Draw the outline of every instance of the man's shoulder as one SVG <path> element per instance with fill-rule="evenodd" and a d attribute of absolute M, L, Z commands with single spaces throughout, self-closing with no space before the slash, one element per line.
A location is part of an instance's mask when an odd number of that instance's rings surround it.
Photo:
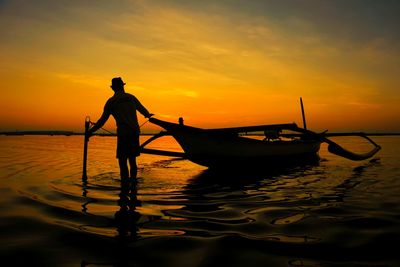
<path fill-rule="evenodd" d="M 125 92 L 125 95 L 131 98 L 136 99 L 136 98 L 133 94 Z"/>
<path fill-rule="evenodd" d="M 136 103 L 138 100 L 133 94 L 127 93 L 125 91 L 125 97 L 130 99 L 132 101 Z"/>
<path fill-rule="evenodd" d="M 116 95 L 115 94 L 109 98 L 106 102 L 105 105 L 105 109 L 110 109 L 116 101 L 117 99 Z"/>
<path fill-rule="evenodd" d="M 135 98 L 134 96 L 128 93 L 124 92 L 120 92 L 118 93 L 117 93 L 110 97 L 107 101 L 107 103 L 111 103 L 116 101 L 120 99 L 129 98 Z"/>
<path fill-rule="evenodd" d="M 113 95 L 113 96 L 109 98 L 106 102 L 106 105 L 108 105 L 112 103 L 115 99 L 115 95 Z"/>
<path fill-rule="evenodd" d="M 106 108 L 111 108 L 115 105 L 117 105 L 124 102 L 132 102 L 136 103 L 138 101 L 136 97 L 134 95 L 124 92 L 119 92 L 118 94 L 114 94 L 113 96 L 108 99 L 105 105 Z"/>

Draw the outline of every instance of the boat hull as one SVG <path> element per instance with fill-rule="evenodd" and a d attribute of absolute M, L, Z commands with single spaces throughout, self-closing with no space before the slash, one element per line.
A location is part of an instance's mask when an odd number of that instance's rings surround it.
<path fill-rule="evenodd" d="M 304 139 L 283 140 L 267 141 L 250 138 L 239 135 L 237 130 L 231 131 L 216 129 L 207 130 L 163 121 L 155 119 L 150 119 L 150 121 L 166 129 L 168 133 L 174 137 L 184 151 L 184 157 L 195 163 L 208 167 L 239 167 L 244 165 L 265 166 L 286 166 L 298 163 L 314 163 L 319 160 L 318 153 L 321 142 L 318 140 Z"/>
<path fill-rule="evenodd" d="M 236 165 L 278 166 L 291 165 L 296 163 L 313 161 L 318 160 L 318 152 L 320 148 L 320 142 L 312 140 L 266 141 L 243 137 L 210 134 L 206 132 L 202 133 L 196 133 L 184 131 L 177 131 L 172 134 L 184 151 L 187 158 L 193 162 L 203 166 L 214 167 Z"/>
<path fill-rule="evenodd" d="M 199 165 L 215 169 L 224 168 L 241 169 L 245 167 L 249 167 L 259 169 L 278 169 L 288 167 L 310 165 L 317 165 L 320 159 L 318 153 L 308 153 L 300 155 L 294 156 L 295 155 L 282 156 L 270 156 L 248 157 L 234 157 L 230 156 L 226 157 L 211 155 L 193 155 L 187 158 L 191 161 Z"/>

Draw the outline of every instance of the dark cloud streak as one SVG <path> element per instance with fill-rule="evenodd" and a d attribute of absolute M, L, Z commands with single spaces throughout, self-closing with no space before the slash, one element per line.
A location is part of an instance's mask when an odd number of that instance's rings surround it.
<path fill-rule="evenodd" d="M 199 1 L 177 0 L 173 1 L 155 0 L 143 2 L 147 5 L 180 9 L 212 15 L 219 15 L 231 18 L 234 22 L 237 18 L 245 20 L 256 17 L 267 18 L 271 23 L 286 25 L 288 31 L 296 32 L 296 21 L 303 21 L 324 38 L 335 38 L 350 42 L 361 43 L 381 38 L 398 45 L 400 38 L 398 27 L 400 23 L 400 1 L 396 0 L 293 0 L 205 0 Z M 0 14 L 17 16 L 21 18 L 29 18 L 49 23 L 72 25 L 91 28 L 96 26 L 92 22 L 101 20 L 112 21 L 115 17 L 142 11 L 140 1 L 123 0 L 119 1 L 98 0 L 94 1 L 84 0 L 77 1 L 71 0 L 39 0 L 35 1 L 21 0 L 8 1 L 0 0 Z M 78 10 L 83 10 L 88 13 L 79 14 Z M 100 16 L 96 20 L 95 13 Z"/>
<path fill-rule="evenodd" d="M 168 2 L 168 6 L 172 3 L 178 8 L 184 8 L 199 12 L 214 14 L 219 13 L 224 14 L 228 14 L 251 18 L 258 17 L 266 17 L 272 22 L 279 24 L 284 24 L 288 22 L 297 20 L 306 22 L 323 37 L 327 38 L 339 38 L 345 41 L 361 43 L 379 38 L 383 38 L 391 42 L 397 43 L 400 38 L 398 27 L 400 24 L 400 1 L 396 0 L 337 0 L 333 1 L 329 0 L 254 0 L 250 1 L 246 0 L 230 0 L 212 1 L 210 0 L 198 1 L 176 0 L 178 1 Z M 291 25 L 293 31 L 296 31 L 296 25 Z M 161 4 L 166 2 L 160 1 Z"/>

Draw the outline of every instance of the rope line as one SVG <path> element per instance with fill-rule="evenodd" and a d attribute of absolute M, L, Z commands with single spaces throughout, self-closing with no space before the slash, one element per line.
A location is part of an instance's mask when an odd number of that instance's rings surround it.
<path fill-rule="evenodd" d="M 148 119 L 138 127 L 141 128 L 143 126 L 148 122 L 149 122 L 149 119 Z"/>
<path fill-rule="evenodd" d="M 112 135 L 116 135 L 116 134 L 104 128 L 101 127 L 99 128 L 106 132 Z M 143 126 L 148 122 L 149 122 L 149 119 L 146 120 L 146 121 L 139 126 L 139 129 Z M 91 126 L 95 125 L 95 123 L 89 120 L 90 125 L 93 125 Z"/>
<path fill-rule="evenodd" d="M 100 127 L 100 129 L 112 135 L 114 135 L 116 134 L 112 132 L 107 130 L 107 129 Z M 91 121 L 88 122 L 93 126 L 94 124 L 95 126 L 95 123 Z"/>

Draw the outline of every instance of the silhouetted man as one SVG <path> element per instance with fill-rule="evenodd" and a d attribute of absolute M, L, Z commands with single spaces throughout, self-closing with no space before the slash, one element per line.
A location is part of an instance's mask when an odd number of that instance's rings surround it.
<path fill-rule="evenodd" d="M 121 179 L 129 179 L 128 160 L 130 167 L 130 175 L 131 179 L 135 179 L 137 175 L 137 170 L 136 157 L 140 155 L 140 150 L 139 140 L 140 128 L 138 122 L 136 111 L 138 111 L 147 118 L 153 116 L 139 101 L 136 97 L 124 91 L 124 86 L 125 84 L 120 77 L 117 77 L 112 79 L 111 87 L 115 94 L 106 102 L 102 116 L 88 132 L 89 136 L 102 127 L 108 119 L 111 114 L 114 118 L 117 125 L 117 151 L 116 156 L 118 159 L 120 170 Z"/>

